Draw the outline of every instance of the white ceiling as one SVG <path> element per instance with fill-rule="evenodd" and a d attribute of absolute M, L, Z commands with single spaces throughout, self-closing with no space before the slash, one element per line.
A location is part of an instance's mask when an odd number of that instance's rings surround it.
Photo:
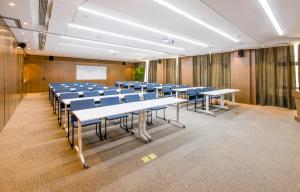
<path fill-rule="evenodd" d="M 0 12 L 2 16 L 20 19 L 23 27 L 34 31 L 22 29 L 12 29 L 18 41 L 23 43 L 26 39 L 31 51 L 27 50 L 28 54 L 37 54 L 110 60 L 133 61 L 193 55 L 247 48 L 253 48 L 263 46 L 272 46 L 297 41 L 300 37 L 300 14 L 299 10 L 300 0 L 267 0 L 284 33 L 283 37 L 279 36 L 260 4 L 258 0 L 164 0 L 198 19 L 218 29 L 234 38 L 240 42 L 235 42 L 176 13 L 152 0 L 49 0 L 50 17 L 46 27 L 38 25 L 38 0 L 0 0 Z M 152 32 L 147 30 L 78 9 L 79 6 L 92 11 L 153 28 Z M 47 30 L 44 50 L 38 50 L 39 41 L 37 31 Z M 168 37 L 166 33 L 173 37 L 174 43 L 168 45 L 162 41 Z M 77 25 L 92 29 L 92 31 L 72 27 L 68 24 Z M 197 45 L 193 42 L 206 43 L 207 47 Z M 15 7 L 8 6 L 9 2 L 15 2 Z M 163 31 L 165 34 L 154 32 L 153 30 Z M 28 21 L 28 25 L 23 24 Z M 182 39 L 190 39 L 188 41 Z"/>

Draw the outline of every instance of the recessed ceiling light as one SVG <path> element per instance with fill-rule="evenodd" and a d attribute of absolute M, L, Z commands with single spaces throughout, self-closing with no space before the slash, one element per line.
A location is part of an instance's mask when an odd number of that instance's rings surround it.
<path fill-rule="evenodd" d="M 20 34 L 25 35 L 25 32 L 23 32 Z"/>
<path fill-rule="evenodd" d="M 133 37 L 123 35 L 115 33 L 109 32 L 110 31 L 105 31 L 93 28 L 87 27 L 80 25 L 68 23 L 68 27 L 90 31 L 103 34 L 117 37 L 121 38 L 135 41 L 148 44 L 154 45 L 162 47 L 169 48 L 177 50 L 184 51 L 184 49 L 182 48 L 177 47 L 163 44 L 162 43 L 158 43 L 151 41 L 146 40 Z"/>
<path fill-rule="evenodd" d="M 152 0 L 159 4 L 181 15 L 203 26 L 225 37 L 235 42 L 239 42 L 239 40 L 233 37 L 217 28 L 206 23 L 187 13 L 171 4 L 163 0 Z"/>
<path fill-rule="evenodd" d="M 208 47 L 208 45 L 204 43 L 196 41 L 193 39 L 191 39 L 184 37 L 160 30 L 144 25 L 137 23 L 113 16 L 105 14 L 101 12 L 94 11 L 84 7 L 80 6 L 79 8 L 78 6 L 78 10 L 84 11 L 98 16 L 104 17 L 108 19 L 122 23 L 129 25 L 145 30 L 160 34 L 166 36 L 178 39 L 192 44 L 204 47 Z"/>
<path fill-rule="evenodd" d="M 272 12 L 272 11 L 267 1 L 268 0 L 259 0 L 260 3 L 268 16 L 276 30 L 279 35 L 283 35 L 282 29 L 281 28 L 273 13 Z"/>
<path fill-rule="evenodd" d="M 14 7 L 15 5 L 15 3 L 13 2 L 9 2 L 9 6 Z"/>
<path fill-rule="evenodd" d="M 26 42 L 29 40 L 25 39 L 23 40 Z"/>
<path fill-rule="evenodd" d="M 28 22 L 25 22 L 22 24 L 27 25 L 28 25 Z"/>
<path fill-rule="evenodd" d="M 31 50 L 31 48 L 29 47 L 26 49 Z"/>
<path fill-rule="evenodd" d="M 142 51 L 154 53 L 159 54 L 166 54 L 165 52 L 153 51 L 151 50 L 138 48 L 132 47 L 121 45 L 114 44 L 101 42 L 98 41 L 88 40 L 77 38 L 61 36 L 62 39 L 66 39 L 75 41 L 79 41 L 89 43 L 97 44 L 102 45 L 106 45 L 116 47 L 125 48 L 129 49 Z"/>

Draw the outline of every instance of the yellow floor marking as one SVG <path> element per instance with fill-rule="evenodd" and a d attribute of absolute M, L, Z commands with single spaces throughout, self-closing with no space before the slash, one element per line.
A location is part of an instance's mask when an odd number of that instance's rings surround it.
<path fill-rule="evenodd" d="M 152 160 L 147 156 L 144 157 L 140 159 L 145 163 L 149 162 L 150 161 Z"/>
<path fill-rule="evenodd" d="M 152 160 L 156 159 L 157 157 L 158 156 L 154 154 L 154 153 L 151 154 L 147 156 Z"/>

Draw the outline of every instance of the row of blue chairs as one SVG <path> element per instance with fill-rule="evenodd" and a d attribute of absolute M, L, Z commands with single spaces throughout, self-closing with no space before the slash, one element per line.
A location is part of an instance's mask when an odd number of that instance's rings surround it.
<path fill-rule="evenodd" d="M 203 94 L 202 93 L 204 92 L 216 90 L 215 88 L 209 87 L 205 87 L 207 88 L 199 89 L 201 88 L 195 89 L 189 89 L 186 94 L 188 102 L 187 103 L 187 110 L 191 110 L 196 111 L 198 107 L 197 108 L 197 104 L 201 103 L 202 108 L 204 109 L 205 105 L 205 98 Z M 217 96 L 210 96 L 209 98 L 210 102 L 208 103 L 212 103 L 212 99 L 218 99 L 221 97 Z M 194 104 L 194 109 L 189 109 L 189 104 L 192 103 Z"/>
<path fill-rule="evenodd" d="M 61 93 L 58 101 L 59 105 L 58 106 L 58 121 L 61 126 L 62 117 L 62 113 L 64 112 L 64 105 L 62 101 L 62 100 L 67 99 L 79 98 L 79 94 L 76 92 L 63 92 L 65 93 Z M 100 96 L 99 92 L 97 91 L 84 91 L 83 93 L 83 97 L 95 97 Z M 104 96 L 115 95 L 119 94 L 117 90 L 116 89 L 113 89 L 109 90 L 104 90 L 103 93 Z M 122 94 L 125 94 L 134 93 L 134 90 L 132 89 L 123 89 L 119 92 Z"/>
<path fill-rule="evenodd" d="M 128 95 L 124 96 L 124 100 L 120 102 L 120 98 L 118 96 L 112 97 L 102 98 L 100 104 L 101 105 L 96 105 L 94 99 L 90 99 L 73 101 L 70 104 L 71 117 L 72 133 L 72 138 L 71 147 L 73 147 L 74 141 L 74 129 L 78 128 L 78 119 L 74 116 L 72 112 L 78 110 L 90 109 L 92 108 L 109 106 L 121 104 L 123 102 L 127 103 L 134 102 L 139 102 L 140 98 L 139 94 Z M 131 126 L 129 127 L 127 123 L 128 119 L 128 114 L 120 114 L 111 116 L 101 119 L 91 121 L 83 122 L 81 127 L 84 127 L 92 125 L 96 125 L 96 133 L 99 137 L 101 141 L 107 139 L 107 122 L 118 119 L 120 122 L 120 127 L 130 133 L 133 128 L 133 121 L 134 117 L 140 113 L 138 112 L 131 112 Z M 162 110 L 164 111 L 164 115 L 163 119 L 165 120 L 165 112 L 166 106 L 160 106 L 162 107 L 157 107 L 146 110 L 147 116 L 147 124 L 150 125 L 152 124 L 152 112 L 156 110 L 156 117 L 157 115 L 157 111 Z M 143 100 L 148 100 L 157 99 L 156 94 L 152 93 L 147 93 L 143 94 Z M 101 124 L 104 119 L 104 133 L 102 132 L 102 128 Z M 151 122 L 149 122 L 149 115 L 151 118 Z M 70 134 L 68 134 L 69 139 Z"/>

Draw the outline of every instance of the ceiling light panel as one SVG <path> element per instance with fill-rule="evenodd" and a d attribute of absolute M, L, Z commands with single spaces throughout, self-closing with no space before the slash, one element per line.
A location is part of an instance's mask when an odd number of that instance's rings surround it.
<path fill-rule="evenodd" d="M 98 40 L 99 42 L 99 36 L 101 37 L 101 41 L 116 44 L 144 49 L 159 51 L 169 52 L 174 53 L 180 53 L 184 52 L 184 49 L 180 47 L 165 44 L 159 41 L 152 41 L 140 38 L 133 36 L 124 35 L 119 33 L 94 28 L 76 24 L 72 23 L 69 23 L 67 28 L 66 35 L 69 36 L 76 37 L 84 39 L 88 37 L 93 40 Z"/>
<path fill-rule="evenodd" d="M 81 6 L 77 8 L 79 9 L 78 10 L 86 13 L 89 14 L 95 15 L 109 20 L 113 22 L 120 23 L 133 27 L 150 32 L 159 34 L 164 36 L 169 37 L 189 43 L 195 45 L 203 47 L 208 47 L 208 45 L 206 43 L 200 42 L 194 39 L 189 38 L 181 35 L 179 35 L 162 30 L 155 27 L 148 26 L 147 24 L 141 24 L 141 23 L 122 18 L 111 14 L 101 12 L 87 7 Z"/>
<path fill-rule="evenodd" d="M 119 61 L 126 60 L 124 61 L 129 60 L 134 61 L 138 60 L 138 59 L 137 55 L 131 53 L 117 52 L 117 54 L 113 55 L 109 54 L 109 52 L 107 49 L 95 48 L 90 46 L 86 46 L 68 43 L 58 43 L 56 49 L 55 47 L 55 52 L 59 52 L 65 54 L 69 54 L 76 55 L 76 57 L 87 58 L 99 59 L 116 60 L 121 60 Z"/>
<path fill-rule="evenodd" d="M 61 38 L 61 42 L 67 43 L 71 43 L 81 45 L 89 46 L 98 48 L 111 49 L 116 49 L 123 52 L 133 52 L 131 51 L 139 52 L 145 54 L 165 54 L 167 53 L 150 50 L 145 49 L 137 48 L 126 46 L 115 44 L 108 43 L 91 40 L 81 39 L 80 38 L 68 37 L 62 36 Z"/>
<path fill-rule="evenodd" d="M 279 35 L 283 35 L 283 32 L 277 20 L 274 15 L 270 6 L 269 5 L 268 1 L 266 0 L 258 0 L 263 8 L 265 12 L 269 18 L 274 27 Z"/>
<path fill-rule="evenodd" d="M 197 18 L 194 16 L 185 11 L 180 8 L 175 6 L 167 1 L 163 0 L 152 0 L 155 2 L 174 12 L 175 12 L 180 15 L 202 26 L 207 28 L 208 29 L 221 35 L 235 42 L 239 42 L 239 40 L 232 35 L 228 34 L 220 29 L 212 25 L 211 25 L 199 18 Z"/>

